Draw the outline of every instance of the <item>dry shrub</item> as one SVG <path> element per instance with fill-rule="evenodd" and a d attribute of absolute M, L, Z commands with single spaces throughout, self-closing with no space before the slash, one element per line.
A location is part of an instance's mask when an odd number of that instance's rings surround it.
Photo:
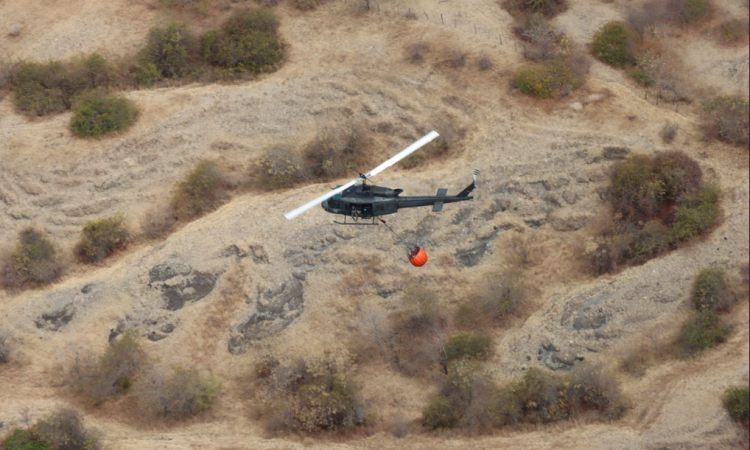
<path fill-rule="evenodd" d="M 407 60 L 414 64 L 422 62 L 424 58 L 425 53 L 429 51 L 429 47 L 426 43 L 422 42 L 416 42 L 418 43 L 413 43 L 407 46 L 406 50 L 407 52 Z"/>
<path fill-rule="evenodd" d="M 721 23 L 714 31 L 713 33 L 717 38 L 718 42 L 723 45 L 733 45 L 746 41 L 748 36 L 748 27 L 750 26 L 750 22 L 746 19 L 731 19 Z"/>
<path fill-rule="evenodd" d="M 461 148 L 462 142 L 466 135 L 466 129 L 459 124 L 453 117 L 441 118 L 434 121 L 435 129 L 441 134 L 437 138 L 427 145 L 406 158 L 400 163 L 400 167 L 407 169 L 412 169 L 421 166 L 434 158 L 452 154 Z"/>
<path fill-rule="evenodd" d="M 636 344 L 622 352 L 618 359 L 618 366 L 620 370 L 632 376 L 639 377 L 643 376 L 653 361 L 668 356 L 669 346 L 664 344 L 663 340 L 650 335 L 649 337 L 636 342 Z"/>
<path fill-rule="evenodd" d="M 211 408 L 216 398 L 221 393 L 221 385 L 214 379 L 201 376 L 198 371 L 191 369 L 186 369 L 180 366 L 174 366 L 170 370 L 160 367 L 153 367 L 144 376 L 140 377 L 134 388 L 134 393 L 141 412 L 149 416 L 178 419 L 182 419 L 196 415 Z"/>
<path fill-rule="evenodd" d="M 9 342 L 9 333 L 0 330 L 0 364 L 6 364 L 10 362 L 11 346 Z"/>
<path fill-rule="evenodd" d="M 466 429 L 480 430 L 525 423 L 548 423 L 576 418 L 584 414 L 594 415 L 606 421 L 619 419 L 627 408 L 624 398 L 615 379 L 598 367 L 581 366 L 566 376 L 554 376 L 535 368 L 528 370 L 520 380 L 500 388 L 491 383 L 485 375 L 469 362 L 465 361 L 451 366 L 451 375 L 441 391 L 430 403 L 423 413 L 423 424 L 429 429 L 458 427 Z"/>
<path fill-rule="evenodd" d="M 20 233 L 19 238 L 13 250 L 3 257 L 0 263 L 0 284 L 5 287 L 12 288 L 18 288 L 30 285 L 46 284 L 59 278 L 63 271 L 63 263 L 56 246 L 40 232 L 32 228 L 27 228 Z"/>
<path fill-rule="evenodd" d="M 326 3 L 329 0 L 292 0 L 292 5 L 297 9 L 303 11 L 309 11 L 313 10 Z"/>
<path fill-rule="evenodd" d="M 11 59 L 13 58 L 0 57 L 0 89 L 2 89 L 6 86 L 15 84 L 17 77 L 18 72 L 20 68 L 21 63 L 16 60 Z"/>
<path fill-rule="evenodd" d="M 33 428 L 33 434 L 38 436 L 40 440 L 49 443 L 51 449 L 58 450 L 77 450 L 81 449 L 90 450 L 99 450 L 103 448 L 101 434 L 95 431 L 87 430 L 84 426 L 82 417 L 78 412 L 72 409 L 63 408 L 57 411 L 40 420 Z"/>
<path fill-rule="evenodd" d="M 388 341 L 393 353 L 393 362 L 397 369 L 407 375 L 414 376 L 429 373 L 441 367 L 446 370 L 447 358 L 445 346 L 447 328 L 448 324 L 434 292 L 425 289 L 418 285 L 412 285 L 404 291 L 402 298 L 403 308 L 390 316 L 390 326 L 391 334 Z"/>
<path fill-rule="evenodd" d="M 503 247 L 506 262 L 515 269 L 524 270 L 539 263 L 542 258 L 542 250 L 536 245 L 537 240 L 529 235 L 520 233 L 514 233 Z"/>
<path fill-rule="evenodd" d="M 491 70 L 494 66 L 492 59 L 485 55 L 481 55 L 477 62 L 479 70 L 484 71 Z"/>
<path fill-rule="evenodd" d="M 630 27 L 639 37 L 642 42 L 647 35 L 654 35 L 656 30 L 656 25 L 663 16 L 663 4 L 658 1 L 648 1 L 641 8 L 635 9 L 631 9 L 628 13 L 627 20 Z"/>
<path fill-rule="evenodd" d="M 259 380 L 259 388 L 266 427 L 272 431 L 299 431 L 311 433 L 321 431 L 347 431 L 365 423 L 365 417 L 352 376 L 354 369 L 351 359 L 346 352 L 327 352 L 322 355 L 293 360 L 289 359 L 280 360 L 268 371 L 268 375 Z"/>
<path fill-rule="evenodd" d="M 372 144 L 367 132 L 360 123 L 348 123 L 326 128 L 312 141 L 306 145 L 302 152 L 305 164 L 305 170 L 313 179 L 322 180 L 330 180 L 352 175 L 354 171 L 358 173 L 368 170 L 373 165 Z"/>
<path fill-rule="evenodd" d="M 253 175 L 255 185 L 259 188 L 265 190 L 273 190 L 289 188 L 299 183 L 306 181 L 306 175 L 303 168 L 303 161 L 299 154 L 295 149 L 284 146 L 277 146 L 268 150 L 260 159 L 256 161 Z"/>
<path fill-rule="evenodd" d="M 449 66 L 455 69 L 465 67 L 468 54 L 466 51 L 460 50 L 453 50 L 450 54 L 447 61 Z"/>
<path fill-rule="evenodd" d="M 564 51 L 564 34 L 557 30 L 551 22 L 544 16 L 540 14 L 533 14 L 519 27 L 515 29 L 516 33 L 525 41 L 530 45 L 524 45 L 524 56 L 531 61 L 544 61 L 553 60 L 561 57 Z"/>
<path fill-rule="evenodd" d="M 184 181 L 176 183 L 172 191 L 171 208 L 175 216 L 181 220 L 189 220 L 214 210 L 220 206 L 226 195 L 223 183 L 223 174 L 219 167 L 216 163 L 204 160 L 198 163 L 194 169 L 189 173 Z"/>
<path fill-rule="evenodd" d="M 85 224 L 81 234 L 81 238 L 79 242 L 76 246 L 76 252 L 82 261 L 89 263 L 95 263 L 118 251 L 123 250 L 128 244 L 130 240 L 130 234 L 125 225 L 125 216 L 120 213 L 115 216 L 89 221 Z"/>
<path fill-rule="evenodd" d="M 679 129 L 679 125 L 675 123 L 671 122 L 667 122 L 667 123 L 663 125 L 660 131 L 660 136 L 663 142 L 668 143 L 672 143 L 676 136 Z"/>
<path fill-rule="evenodd" d="M 527 290 L 520 273 L 516 271 L 507 271 L 499 274 L 486 274 L 477 282 L 474 290 L 467 301 L 461 304 L 456 312 L 455 321 L 457 326 L 466 329 L 505 323 L 508 319 L 520 311 L 527 298 Z"/>
<path fill-rule="evenodd" d="M 696 25 L 707 21 L 711 19 L 715 12 L 715 7 L 711 0 L 669 0 L 666 5 L 666 14 L 669 19 L 681 25 Z"/>
<path fill-rule="evenodd" d="M 100 404 L 112 398 L 125 393 L 130 389 L 136 376 L 148 365 L 148 358 L 138 342 L 135 330 L 127 330 L 120 338 L 110 343 L 110 345 L 101 356 L 97 357 L 90 355 L 77 355 L 73 366 L 70 371 L 70 383 L 76 392 L 93 404 Z"/>
<path fill-rule="evenodd" d="M 541 14 L 548 18 L 552 18 L 561 13 L 567 10 L 568 6 L 567 0 L 505 0 L 501 2 L 501 6 L 505 9 L 512 15 L 518 18 L 522 18 L 531 14 Z"/>
<path fill-rule="evenodd" d="M 172 210 L 168 207 L 160 206 L 162 207 L 154 207 L 146 212 L 141 222 L 141 229 L 146 238 L 151 239 L 161 239 L 170 233 L 176 224 L 178 219 Z"/>
<path fill-rule="evenodd" d="M 703 105 L 703 109 L 704 127 L 707 135 L 714 137 L 727 142 L 747 148 L 750 141 L 750 104 L 747 100 L 738 96 L 722 95 L 707 100 Z"/>

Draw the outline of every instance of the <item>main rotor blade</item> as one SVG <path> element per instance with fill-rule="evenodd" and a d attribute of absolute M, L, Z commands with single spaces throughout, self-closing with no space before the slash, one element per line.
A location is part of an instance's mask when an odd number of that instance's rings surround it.
<path fill-rule="evenodd" d="M 358 182 L 362 180 L 361 176 L 360 178 L 354 180 L 331 191 L 324 195 L 312 201 L 285 214 L 285 217 L 290 220 L 298 216 L 308 210 L 320 204 L 324 201 L 342 192 L 346 189 L 352 186 Z"/>
<path fill-rule="evenodd" d="M 438 132 L 432 131 L 388 160 L 364 175 L 367 179 L 378 174 L 384 170 L 392 166 L 412 153 L 419 149 L 439 136 Z"/>
<path fill-rule="evenodd" d="M 285 214 L 285 217 L 290 220 L 298 216 L 308 210 L 320 204 L 324 201 L 344 191 L 358 182 L 376 175 L 400 161 L 433 140 L 439 136 L 438 132 L 432 131 L 400 152 L 365 175 L 333 190 L 322 196 L 308 203 Z"/>

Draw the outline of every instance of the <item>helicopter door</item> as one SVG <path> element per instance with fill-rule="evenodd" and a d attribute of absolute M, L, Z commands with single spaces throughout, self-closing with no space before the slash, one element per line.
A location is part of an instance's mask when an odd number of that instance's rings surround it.
<path fill-rule="evenodd" d="M 351 204 L 351 213 L 352 217 L 372 217 L 373 208 L 371 204 Z"/>

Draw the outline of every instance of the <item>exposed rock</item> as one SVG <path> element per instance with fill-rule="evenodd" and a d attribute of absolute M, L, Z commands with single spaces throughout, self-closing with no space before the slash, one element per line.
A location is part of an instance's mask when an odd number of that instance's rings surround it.
<path fill-rule="evenodd" d="M 575 111 L 580 111 L 583 109 L 583 105 L 579 102 L 575 102 L 571 104 L 570 103 L 570 108 Z"/>
<path fill-rule="evenodd" d="M 574 204 L 578 201 L 578 194 L 571 190 L 564 190 L 562 194 L 563 199 L 569 204 L 573 205 Z"/>
<path fill-rule="evenodd" d="M 253 258 L 253 261 L 257 264 L 269 264 L 269 258 L 265 250 L 262 246 L 258 245 L 251 245 L 249 248 Z"/>
<path fill-rule="evenodd" d="M 224 249 L 221 253 L 221 257 L 234 257 L 237 259 L 242 259 L 248 256 L 247 252 L 243 250 L 236 245 L 232 244 Z"/>
<path fill-rule="evenodd" d="M 292 277 L 286 282 L 282 283 L 280 287 L 276 289 L 263 290 L 259 288 L 255 303 L 255 313 L 244 323 L 239 326 L 236 332 L 228 342 L 228 351 L 233 354 L 243 354 L 251 344 L 279 333 L 300 316 L 304 308 L 304 288 L 301 281 Z"/>
<path fill-rule="evenodd" d="M 59 310 L 51 313 L 43 313 L 35 322 L 37 328 L 43 329 L 47 329 L 52 331 L 56 331 L 71 321 L 75 314 L 75 310 L 72 304 L 68 304 Z"/>
<path fill-rule="evenodd" d="M 159 333 L 155 332 L 157 331 L 152 331 L 152 332 L 148 334 L 148 339 L 154 342 L 160 341 L 161 340 L 167 337 L 167 335 Z"/>
<path fill-rule="evenodd" d="M 169 263 L 154 266 L 149 272 L 150 278 L 149 287 L 162 290 L 162 296 L 165 302 L 165 309 L 175 311 L 184 307 L 185 303 L 197 301 L 207 296 L 214 289 L 218 275 L 197 271 L 193 271 L 191 266 L 182 262 L 174 261 Z"/>
<path fill-rule="evenodd" d="M 621 160 L 626 159 L 630 152 L 630 150 L 626 148 L 622 147 L 605 147 L 602 152 L 602 158 L 609 160 Z"/>
<path fill-rule="evenodd" d="M 461 264 L 467 267 L 472 267 L 477 265 L 487 251 L 488 249 L 488 242 L 481 242 L 471 248 L 457 251 L 455 256 Z"/>
<path fill-rule="evenodd" d="M 175 328 L 176 328 L 174 324 L 169 323 L 161 327 L 160 330 L 164 333 L 168 333 L 166 334 L 173 332 Z"/>

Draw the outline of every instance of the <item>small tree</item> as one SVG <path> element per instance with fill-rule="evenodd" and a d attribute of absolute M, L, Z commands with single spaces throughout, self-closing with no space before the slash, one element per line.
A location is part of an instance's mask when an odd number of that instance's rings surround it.
<path fill-rule="evenodd" d="M 166 78 L 180 78 L 186 76 L 192 71 L 191 50 L 194 46 L 192 36 L 188 31 L 185 24 L 172 22 L 165 28 L 155 28 L 150 31 L 145 48 L 141 52 L 139 56 L 143 81 L 150 81 L 154 76 Z"/>
<path fill-rule="evenodd" d="M 133 125 L 139 113 L 137 107 L 129 100 L 121 96 L 108 96 L 96 90 L 82 95 L 74 110 L 74 115 L 70 124 L 72 132 L 80 137 L 91 137 L 98 138 L 110 133 L 124 130 Z"/>

